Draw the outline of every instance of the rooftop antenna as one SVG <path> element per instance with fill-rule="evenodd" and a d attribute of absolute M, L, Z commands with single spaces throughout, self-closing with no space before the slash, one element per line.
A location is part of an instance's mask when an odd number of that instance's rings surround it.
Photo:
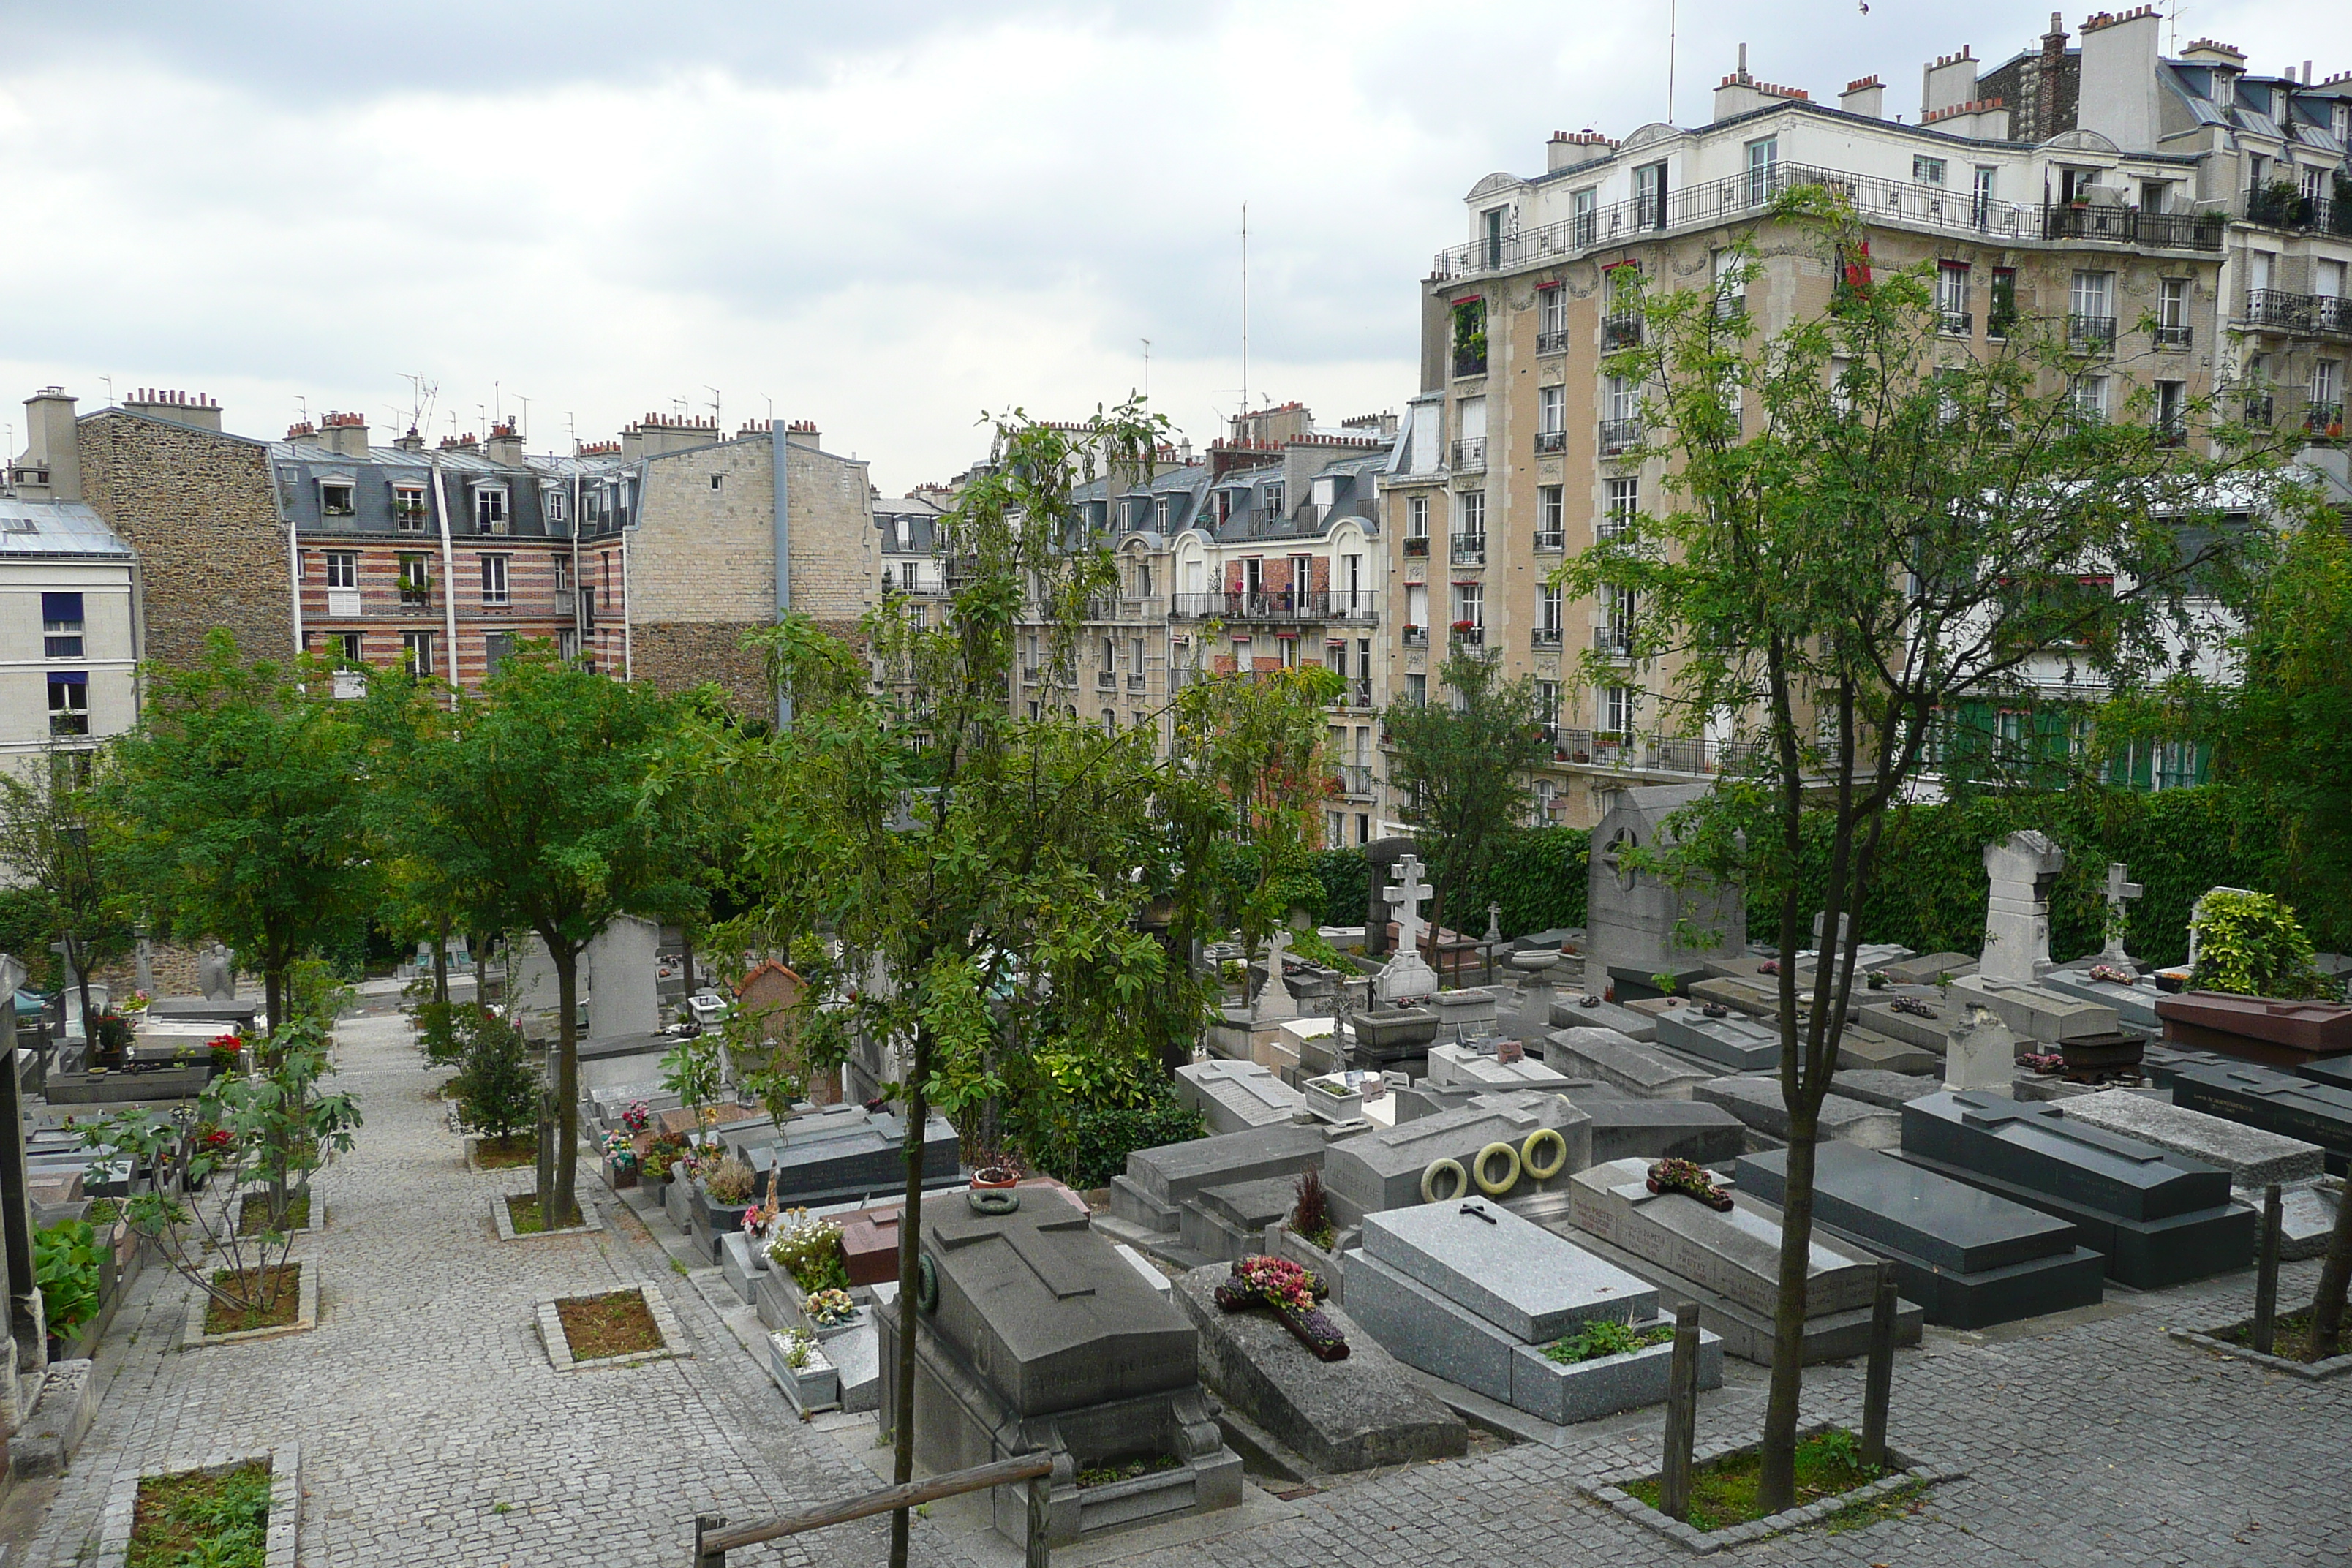
<path fill-rule="evenodd" d="M 102 374 L 101 379 L 107 388 L 107 404 L 111 407 L 115 403 L 111 374 Z"/>
<path fill-rule="evenodd" d="M 301 423 L 308 424 L 309 420 L 306 397 L 299 395 L 296 400 L 298 405 L 298 417 Z"/>
<path fill-rule="evenodd" d="M 576 428 L 576 419 L 572 411 L 566 410 L 567 434 L 576 456 L 579 449 L 579 445 Z"/>
<path fill-rule="evenodd" d="M 1670 125 L 1674 122 L 1676 53 L 1676 44 L 1678 30 L 1678 0 L 1669 0 L 1669 17 L 1668 84 L 1665 121 Z"/>
<path fill-rule="evenodd" d="M 501 420 L 503 416 L 502 396 L 499 382 L 493 380 L 494 395 L 491 414 Z"/>
<path fill-rule="evenodd" d="M 1143 351 L 1143 385 L 1142 390 L 1144 398 L 1148 402 L 1150 391 L 1150 341 L 1147 336 L 1140 340 Z"/>
<path fill-rule="evenodd" d="M 1242 205 L 1241 250 L 1242 329 L 1242 367 L 1241 407 L 1245 415 L 1250 403 L 1247 396 L 1248 362 L 1247 204 L 1245 200 Z"/>
<path fill-rule="evenodd" d="M 713 414 L 714 427 L 723 433 L 722 400 L 719 389 L 707 384 L 703 389 L 712 393 L 712 400 L 709 405 Z"/>
<path fill-rule="evenodd" d="M 519 432 L 522 439 L 527 442 L 529 438 L 528 414 L 529 398 L 519 394 L 518 401 L 521 407 L 521 421 L 519 428 Z"/>
<path fill-rule="evenodd" d="M 422 432 L 429 430 L 434 403 L 437 397 L 437 383 L 426 383 L 422 373 L 398 373 L 400 377 L 412 383 L 412 402 L 408 427 Z"/>
<path fill-rule="evenodd" d="M 767 408 L 768 423 L 772 426 L 773 419 L 773 400 L 772 396 L 762 394 L 762 397 Z"/>

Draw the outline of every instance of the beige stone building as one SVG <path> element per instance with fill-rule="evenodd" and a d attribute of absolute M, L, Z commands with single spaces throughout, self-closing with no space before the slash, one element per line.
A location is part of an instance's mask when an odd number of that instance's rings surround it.
<path fill-rule="evenodd" d="M 1662 463 L 1641 459 L 1641 394 L 1602 374 L 1602 358 L 1643 330 L 1631 289 L 1706 289 L 1732 264 L 1731 247 L 1753 235 L 1762 268 L 1743 301 L 1764 337 L 1826 305 L 1833 283 L 1827 265 L 1759 218 L 1775 194 L 1802 181 L 1846 192 L 1868 222 L 1874 265 L 1933 264 L 1941 308 L 1942 353 L 1984 353 L 2022 317 L 2058 321 L 2094 360 L 2074 391 L 2086 414 L 2172 420 L 2182 403 L 2226 384 L 2255 413 L 2326 441 L 2340 434 L 2343 369 L 2352 322 L 2342 302 L 2352 223 L 2344 174 L 2349 79 L 2316 86 L 2247 76 L 2236 52 L 2201 40 L 2177 61 L 2158 57 L 2158 18 L 2146 7 L 2089 23 L 2075 50 L 2062 31 L 1989 74 L 1965 48 L 1925 68 L 1918 124 L 1891 120 L 1876 77 L 1851 82 L 1833 110 L 1739 68 L 1723 79 L 1706 125 L 1644 125 L 1619 142 L 1592 132 L 1556 134 L 1540 174 L 1490 174 L 1465 198 L 1469 241 L 1439 253 L 1423 289 L 1422 380 L 1393 470 L 1381 480 L 1389 616 L 1381 647 L 1392 692 L 1429 695 L 1450 643 L 1501 649 L 1507 671 L 1543 681 L 1552 712 L 1552 760 L 1536 782 L 1542 816 L 1570 825 L 1594 825 L 1629 784 L 1706 778 L 1747 743 L 1729 718 L 1694 727 L 1660 711 L 1669 669 L 1618 661 L 1610 679 L 1584 681 L 1580 655 L 1618 660 L 1639 604 L 1569 602 L 1546 581 L 1561 562 L 1634 513 L 1664 504 Z"/>

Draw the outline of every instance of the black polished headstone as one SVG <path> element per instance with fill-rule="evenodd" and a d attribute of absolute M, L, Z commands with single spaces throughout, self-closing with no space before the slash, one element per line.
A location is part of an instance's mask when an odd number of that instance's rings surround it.
<path fill-rule="evenodd" d="M 2073 1224 L 1884 1153 L 1832 1140 L 1817 1147 L 1814 1198 L 1817 1225 L 1895 1264 L 1903 1297 L 1920 1302 L 1928 1321 L 1946 1327 L 1973 1329 L 2096 1303 L 2102 1299 L 2106 1263 L 2103 1255 L 2079 1245 Z M 1785 1200 L 1787 1152 L 1775 1151 L 1740 1158 L 1734 1169 L 1739 1189 L 1770 1203 Z"/>
<path fill-rule="evenodd" d="M 2352 1054 L 2308 1060 L 2299 1064 L 2293 1069 L 2295 1075 L 2333 1088 L 2352 1090 Z"/>

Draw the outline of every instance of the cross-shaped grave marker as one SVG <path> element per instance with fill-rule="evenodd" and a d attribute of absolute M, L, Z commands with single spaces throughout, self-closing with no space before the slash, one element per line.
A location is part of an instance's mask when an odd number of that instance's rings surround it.
<path fill-rule="evenodd" d="M 2127 903 L 2143 896 L 2143 886 L 2126 879 L 2126 866 L 2123 863 L 2110 863 L 2107 869 L 2105 896 L 2108 910 L 2106 941 L 2101 955 L 2102 960 L 2120 963 L 2132 963 L 2125 948 L 2125 933 L 2128 917 Z"/>
<path fill-rule="evenodd" d="M 1294 934 L 1286 923 L 1278 921 L 1267 937 L 1266 954 L 1266 979 L 1258 994 L 1254 1017 L 1259 1022 L 1277 1022 L 1298 1017 L 1298 1009 L 1284 978 L 1284 958 Z"/>
<path fill-rule="evenodd" d="M 1379 978 L 1379 994 L 1385 1001 L 1430 994 L 1437 990 L 1437 978 L 1420 953 L 1421 936 L 1427 927 L 1419 906 L 1433 895 L 1433 889 L 1421 882 L 1422 865 L 1416 855 L 1402 856 L 1391 871 L 1394 885 L 1383 889 L 1383 898 L 1393 910 L 1399 933 L 1398 952 Z"/>

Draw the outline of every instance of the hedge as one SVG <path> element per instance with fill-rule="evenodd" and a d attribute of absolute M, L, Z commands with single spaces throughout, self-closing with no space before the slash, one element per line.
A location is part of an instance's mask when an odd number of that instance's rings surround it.
<path fill-rule="evenodd" d="M 2228 885 L 2276 893 L 2294 906 L 2316 948 L 2352 952 L 2352 890 L 2305 883 L 2285 842 L 2282 819 L 2254 791 L 2240 785 L 2208 785 L 2154 793 L 2089 788 L 1998 795 L 1899 808 L 1889 823 L 1881 874 L 1860 924 L 1866 941 L 1897 942 L 1919 952 L 1980 951 L 1989 891 L 1981 854 L 1986 844 L 2020 829 L 2038 828 L 2065 850 L 2068 861 L 2052 894 L 2052 951 L 2063 960 L 2095 952 L 2104 942 L 2105 868 L 2121 860 L 2146 892 L 2129 906 L 2128 945 L 2137 958 L 2168 964 L 2186 957 L 2189 910 L 2206 889 Z M 1518 831 L 1501 847 L 1490 874 L 1465 891 L 1456 929 L 1483 932 L 1486 903 L 1498 901 L 1505 935 L 1586 923 L 1586 831 L 1556 827 Z M 1368 866 L 1361 848 L 1319 851 L 1314 868 L 1326 891 L 1323 923 L 1353 926 L 1365 919 Z M 1810 818 L 1811 883 L 1818 889 L 1827 863 L 1827 818 Z M 1778 923 L 1778 907 L 1759 898 L 1748 909 L 1750 936 L 1768 938 Z"/>

